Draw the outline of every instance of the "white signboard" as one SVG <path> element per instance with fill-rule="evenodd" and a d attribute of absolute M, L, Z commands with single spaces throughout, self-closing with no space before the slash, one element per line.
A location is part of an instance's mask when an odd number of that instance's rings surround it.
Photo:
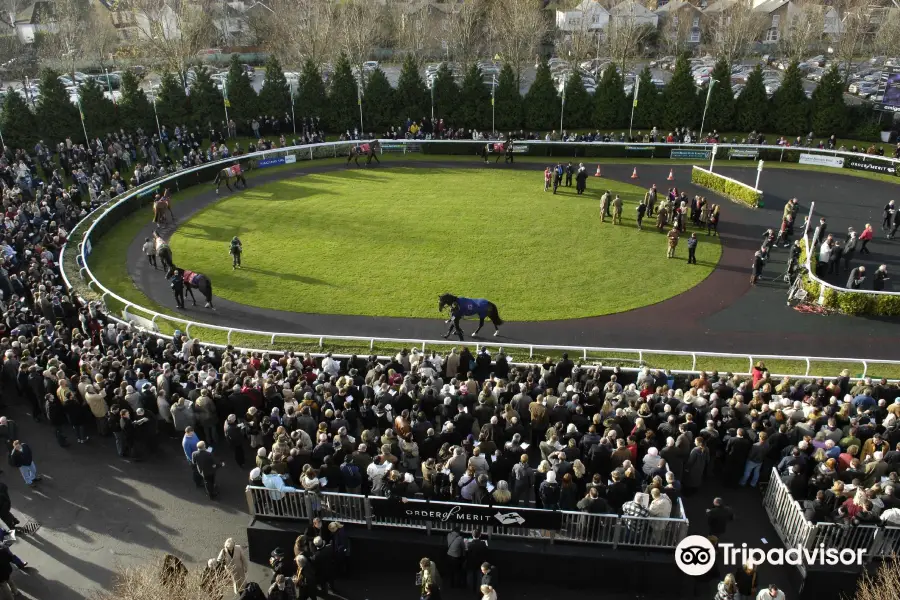
<path fill-rule="evenodd" d="M 844 158 L 824 155 L 801 153 L 799 159 L 800 164 L 824 166 L 838 168 L 843 168 L 844 164 Z"/>

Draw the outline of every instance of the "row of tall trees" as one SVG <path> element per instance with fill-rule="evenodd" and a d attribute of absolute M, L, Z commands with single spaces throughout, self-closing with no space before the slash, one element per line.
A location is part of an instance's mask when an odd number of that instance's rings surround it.
<path fill-rule="evenodd" d="M 547 131 L 559 128 L 561 115 L 565 130 L 620 130 L 629 126 L 632 110 L 635 131 L 656 127 L 667 132 L 677 127 L 699 128 L 706 105 L 706 131 L 767 131 L 800 136 L 812 131 L 821 137 L 845 133 L 852 124 L 842 95 L 843 83 L 837 68 L 829 70 L 809 100 L 804 92 L 801 73 L 794 63 L 786 69 L 781 87 L 768 99 L 760 68 L 753 71 L 736 99 L 730 85 L 730 64 L 721 58 L 712 72 L 713 88 L 696 89 L 686 56 L 677 61 L 671 81 L 661 90 L 654 85 L 648 67 L 640 73 L 636 105 L 633 92 L 626 95 L 618 68 L 606 68 L 593 95 L 587 92 L 577 72 L 567 79 L 563 95 L 558 92 L 547 64 L 541 64 L 526 95 L 520 95 L 516 69 L 505 63 L 493 91 L 473 62 L 459 82 L 445 65 L 438 71 L 431 90 L 427 88 L 414 58 L 407 56 L 395 89 L 379 68 L 367 75 L 360 90 L 348 57 L 340 56 L 327 86 L 315 61 L 305 61 L 296 86 L 289 85 L 274 54 L 267 63 L 265 83 L 257 95 L 234 56 L 222 92 L 204 68 L 193 69 L 189 95 L 179 76 L 172 72 L 163 77 L 155 108 L 130 72 L 123 75 L 121 100 L 114 104 L 95 81 L 81 87 L 78 103 L 73 103 L 54 71 L 45 71 L 41 79 L 41 95 L 35 104 L 15 92 L 6 95 L 0 129 L 8 145 L 30 145 L 43 136 L 48 142 L 84 136 L 80 118 L 92 137 L 120 128 L 155 131 L 154 107 L 161 123 L 171 127 L 186 124 L 221 130 L 227 114 L 246 133 L 252 120 L 261 116 L 286 117 L 293 106 L 296 117 L 320 116 L 331 133 L 359 128 L 360 102 L 365 131 L 378 132 L 432 116 L 452 126 L 489 131 L 493 120 L 498 131 L 521 129 Z"/>

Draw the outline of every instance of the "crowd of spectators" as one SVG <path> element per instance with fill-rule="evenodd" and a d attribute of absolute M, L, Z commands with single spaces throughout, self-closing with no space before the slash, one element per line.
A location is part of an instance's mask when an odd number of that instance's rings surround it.
<path fill-rule="evenodd" d="M 852 382 L 845 372 L 841 377 L 826 381 L 821 380 L 805 385 L 792 385 L 767 416 L 777 430 L 774 439 L 768 440 L 767 465 L 776 467 L 783 482 L 802 505 L 809 520 L 815 522 L 900 526 L 900 389 L 883 381 L 863 380 Z M 845 533 L 835 530 L 836 535 Z"/>

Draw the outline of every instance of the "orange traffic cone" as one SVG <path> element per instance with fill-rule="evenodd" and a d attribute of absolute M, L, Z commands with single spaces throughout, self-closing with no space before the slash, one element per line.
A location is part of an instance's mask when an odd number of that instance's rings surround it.
<path fill-rule="evenodd" d="M 600 164 L 599 166 L 599 164 L 597 165 L 597 169 L 594 175 L 596 177 L 602 177 Z"/>
<path fill-rule="evenodd" d="M 672 169 L 670 169 L 670 171 L 669 175 L 667 179 L 669 181 L 674 181 L 675 179 L 674 174 L 674 170 Z"/>
<path fill-rule="evenodd" d="M 632 174 L 631 179 L 638 179 L 638 176 L 636 167 L 635 167 Z"/>

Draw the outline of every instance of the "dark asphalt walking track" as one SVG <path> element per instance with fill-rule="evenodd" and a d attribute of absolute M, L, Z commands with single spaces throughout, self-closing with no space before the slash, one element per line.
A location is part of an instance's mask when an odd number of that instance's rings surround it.
<path fill-rule="evenodd" d="M 882 207 L 898 189 L 892 184 L 848 176 L 799 170 L 769 169 L 763 172 L 760 186 L 765 192 L 765 208 L 753 210 L 717 197 L 710 191 L 690 184 L 690 166 L 675 166 L 675 184 L 690 195 L 701 194 L 721 204 L 722 257 L 715 271 L 699 285 L 662 303 L 608 316 L 546 322 L 511 322 L 504 326 L 501 337 L 489 339 L 495 342 L 673 350 L 892 359 L 900 359 L 900 319 L 874 319 L 800 314 L 786 306 L 786 286 L 779 277 L 786 267 L 787 250 L 775 249 L 758 287 L 750 287 L 750 262 L 766 228 L 778 228 L 785 201 L 798 196 L 801 207 L 797 230 L 813 199 L 816 203 L 816 214 L 827 217 L 830 231 L 842 236 L 851 224 L 860 232 L 866 223 L 872 223 L 880 237 L 869 244 L 872 252 L 863 263 L 870 273 L 881 263 L 886 263 L 890 272 L 900 273 L 900 241 L 887 241 L 879 230 Z M 436 339 L 446 331 L 442 320 L 296 313 L 251 307 L 216 298 L 216 311 L 196 307 L 178 312 L 187 318 L 218 325 L 286 333 Z M 128 249 L 129 275 L 149 297 L 175 312 L 173 297 L 161 274 L 148 267 L 141 253 L 142 240 L 153 231 L 149 222 Z M 629 179 L 634 165 L 603 165 L 603 177 L 648 187 L 655 182 L 662 192 L 673 184 L 666 180 L 671 165 L 638 165 L 639 180 Z M 420 168 L 475 168 L 543 170 L 540 163 L 483 166 L 473 159 L 473 163 L 406 161 L 371 168 L 387 168 L 396 164 Z M 623 291 L 632 285 L 645 285 L 666 273 L 642 272 L 637 265 L 616 265 L 621 274 Z M 346 168 L 342 165 L 305 165 L 290 173 L 276 172 L 250 180 L 254 186 L 287 177 Z M 179 223 L 218 198 L 211 187 L 209 191 L 176 206 L 175 211 Z M 719 165 L 715 171 L 752 184 L 757 170 Z M 589 178 L 588 193 L 601 187 L 603 179 Z M 687 268 L 683 254 L 672 263 L 672 268 Z M 697 257 L 702 261 L 705 235 L 701 233 Z M 661 253 L 665 243 L 661 236 L 657 242 Z"/>

